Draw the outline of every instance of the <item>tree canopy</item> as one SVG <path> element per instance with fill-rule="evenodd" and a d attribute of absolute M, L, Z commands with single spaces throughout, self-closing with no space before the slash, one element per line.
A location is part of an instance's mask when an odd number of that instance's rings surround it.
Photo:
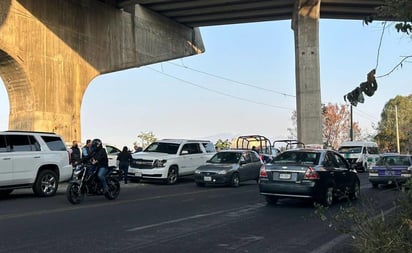
<path fill-rule="evenodd" d="M 374 137 L 379 146 L 381 150 L 389 151 L 394 152 L 399 152 L 397 149 L 397 134 L 398 132 L 400 148 L 400 153 L 407 153 L 411 151 L 412 145 L 412 94 L 408 96 L 397 96 L 386 103 L 381 114 L 381 120 L 378 124 L 377 130 L 378 134 Z M 396 115 L 397 114 L 398 118 L 396 121 Z"/>

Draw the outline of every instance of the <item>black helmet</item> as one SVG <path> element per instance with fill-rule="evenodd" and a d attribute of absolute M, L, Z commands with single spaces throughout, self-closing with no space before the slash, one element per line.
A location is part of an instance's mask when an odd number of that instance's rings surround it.
<path fill-rule="evenodd" d="M 102 143 L 100 139 L 93 139 L 92 144 L 91 142 L 91 147 L 94 151 L 94 149 L 99 149 L 97 148 L 101 147 Z"/>

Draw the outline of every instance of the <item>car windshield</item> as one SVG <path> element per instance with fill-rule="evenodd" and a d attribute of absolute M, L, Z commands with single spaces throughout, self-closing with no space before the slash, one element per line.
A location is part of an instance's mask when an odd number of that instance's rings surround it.
<path fill-rule="evenodd" d="M 411 164 L 408 157 L 406 156 L 382 156 L 376 163 L 376 165 L 381 166 L 411 166 Z"/>
<path fill-rule="evenodd" d="M 276 164 L 279 163 L 288 163 L 297 164 L 312 165 L 316 165 L 319 163 L 320 153 L 316 152 L 295 151 L 287 151 L 282 153 L 275 157 L 272 163 Z"/>
<path fill-rule="evenodd" d="M 172 154 L 177 154 L 178 149 L 180 144 L 172 143 L 155 142 L 151 144 L 143 151 L 146 152 L 154 152 Z"/>
<path fill-rule="evenodd" d="M 363 148 L 359 146 L 355 146 L 349 147 L 350 146 L 346 147 L 340 147 L 339 149 L 339 153 L 361 153 L 362 149 Z"/>
<path fill-rule="evenodd" d="M 209 162 L 214 163 L 238 163 L 242 155 L 242 153 L 238 152 L 218 152 L 211 158 Z"/>

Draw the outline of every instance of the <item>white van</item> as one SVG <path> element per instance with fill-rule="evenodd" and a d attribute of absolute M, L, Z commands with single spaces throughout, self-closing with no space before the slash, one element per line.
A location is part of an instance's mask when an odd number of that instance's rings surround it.
<path fill-rule="evenodd" d="M 371 165 L 375 164 L 379 156 L 379 152 L 377 143 L 373 142 L 353 141 L 349 141 L 341 144 L 338 150 L 353 167 L 353 164 L 358 171 L 366 171 Z"/>

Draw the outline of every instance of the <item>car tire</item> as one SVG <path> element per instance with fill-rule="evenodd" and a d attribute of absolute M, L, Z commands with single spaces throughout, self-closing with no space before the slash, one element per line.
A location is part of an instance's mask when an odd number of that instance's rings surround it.
<path fill-rule="evenodd" d="M 205 185 L 205 183 L 200 182 L 196 182 L 196 185 L 199 187 L 204 187 Z"/>
<path fill-rule="evenodd" d="M 33 190 L 36 195 L 40 197 L 49 197 L 55 195 L 57 191 L 58 187 L 58 180 L 57 175 L 54 171 L 50 170 L 43 170 L 39 172 L 35 182 L 33 186 Z"/>
<path fill-rule="evenodd" d="M 372 188 L 373 188 L 377 189 L 379 185 L 376 183 L 372 183 Z"/>
<path fill-rule="evenodd" d="M 360 183 L 359 181 L 355 181 L 353 185 L 350 193 L 349 194 L 349 198 L 352 200 L 356 200 L 360 198 Z"/>
<path fill-rule="evenodd" d="M 275 204 L 277 203 L 279 198 L 275 196 L 265 196 L 265 197 L 267 204 Z"/>
<path fill-rule="evenodd" d="M 177 167 L 173 166 L 174 167 L 170 167 L 168 173 L 166 181 L 167 184 L 175 184 L 177 182 L 178 178 L 178 171 Z"/>
<path fill-rule="evenodd" d="M 239 174 L 237 173 L 233 173 L 231 177 L 230 184 L 231 187 L 239 187 L 240 181 Z"/>
<path fill-rule="evenodd" d="M 12 193 L 13 191 L 13 189 L 8 189 L 10 190 L 0 190 L 0 197 L 6 197 Z"/>
<path fill-rule="evenodd" d="M 330 187 L 327 187 L 320 198 L 319 203 L 326 207 L 327 207 L 331 206 L 333 203 L 333 192 L 334 188 L 332 186 L 328 186 Z"/>

